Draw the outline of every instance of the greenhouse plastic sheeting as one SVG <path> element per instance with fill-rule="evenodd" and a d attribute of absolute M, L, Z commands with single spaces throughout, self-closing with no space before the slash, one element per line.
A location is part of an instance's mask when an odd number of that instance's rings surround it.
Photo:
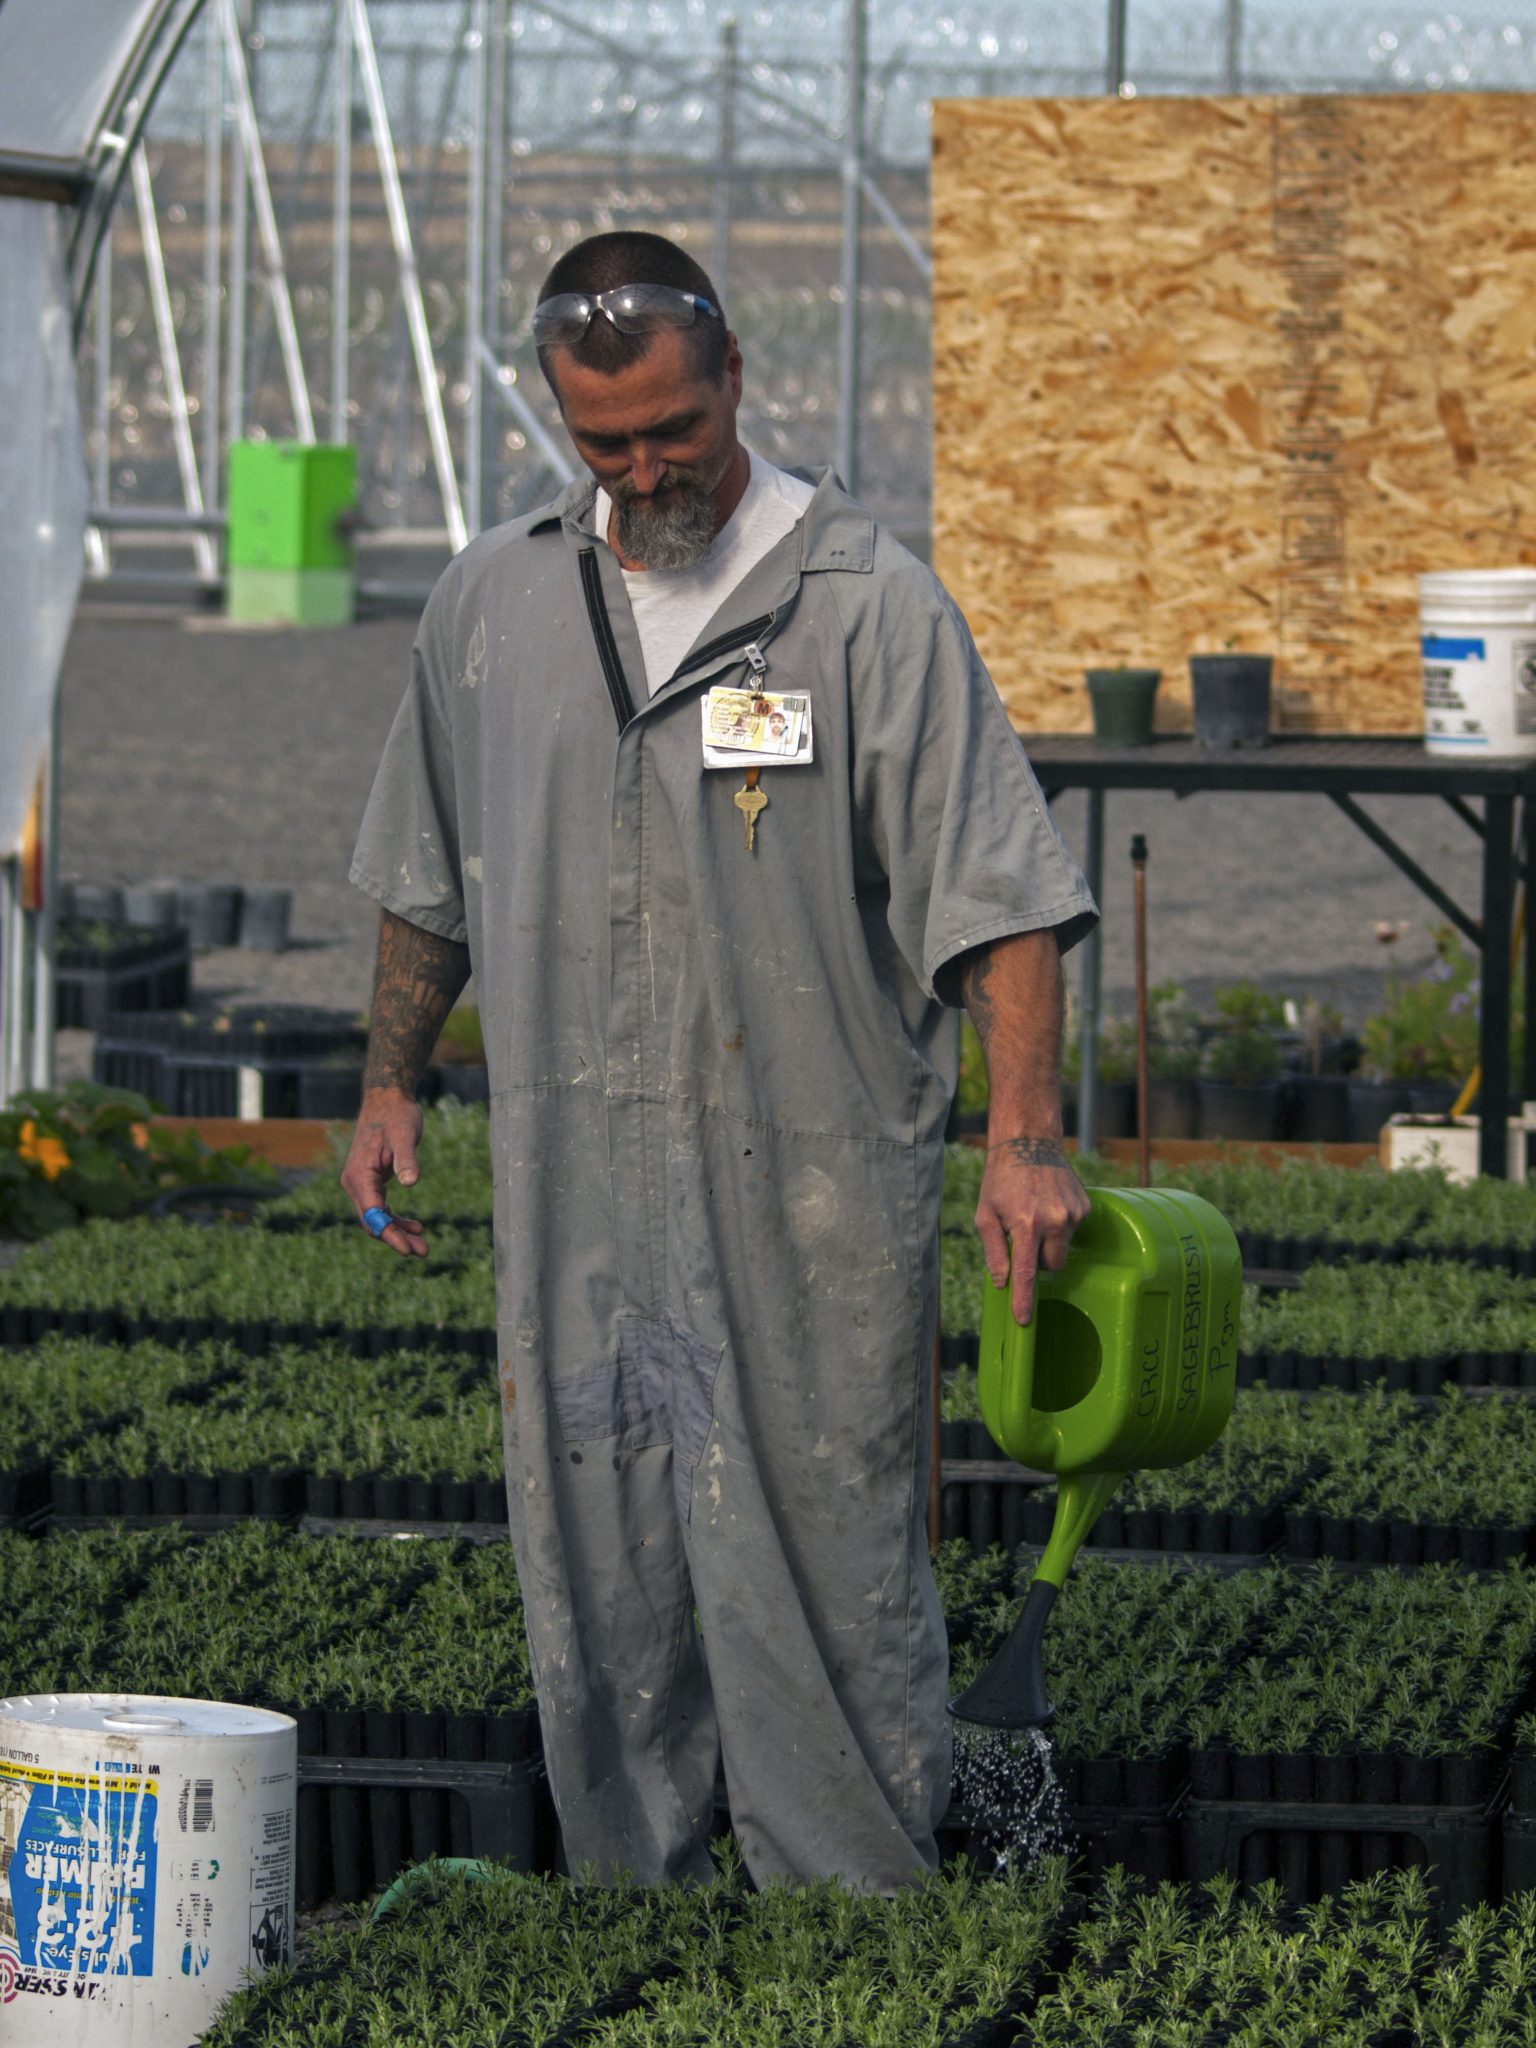
<path fill-rule="evenodd" d="M 0 150 L 48 159 L 77 160 L 89 155 L 112 94 L 165 13 L 164 0 L 43 0 L 6 0 L 0 11 Z"/>
<path fill-rule="evenodd" d="M 64 218 L 55 206 L 22 199 L 0 199 L 0 618 L 5 621 L 0 637 L 0 860 L 17 854 L 47 743 L 59 670 L 79 583 L 88 499 L 63 253 Z"/>

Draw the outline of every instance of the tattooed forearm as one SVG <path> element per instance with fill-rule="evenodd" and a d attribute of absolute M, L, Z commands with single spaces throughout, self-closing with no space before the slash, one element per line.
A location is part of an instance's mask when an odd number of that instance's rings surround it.
<path fill-rule="evenodd" d="M 363 1076 L 364 1090 L 393 1087 L 413 1096 L 448 1013 L 470 977 L 469 953 L 466 945 L 441 938 L 386 910 L 382 913 L 369 1036 Z"/>
<path fill-rule="evenodd" d="M 1053 1139 L 1041 1137 L 1017 1136 L 989 1145 L 987 1149 L 989 1153 L 1002 1153 L 1015 1165 L 1070 1167 L 1070 1162 L 1062 1145 Z"/>
<path fill-rule="evenodd" d="M 981 1043 L 989 1080 L 989 1135 L 995 1149 L 1011 1141 L 1053 1143 L 1061 1136 L 1059 1073 L 1063 996 L 1059 951 L 1053 931 L 1045 930 L 1004 937 L 965 955 L 959 963 L 960 989 Z M 1017 1163 L 1027 1163 L 1021 1154 L 1009 1154 Z"/>
<path fill-rule="evenodd" d="M 960 985 L 963 1000 L 985 1051 L 990 1040 L 995 1019 L 994 1001 L 988 985 L 993 969 L 993 949 L 989 946 L 979 948 L 965 956 L 960 967 Z"/>

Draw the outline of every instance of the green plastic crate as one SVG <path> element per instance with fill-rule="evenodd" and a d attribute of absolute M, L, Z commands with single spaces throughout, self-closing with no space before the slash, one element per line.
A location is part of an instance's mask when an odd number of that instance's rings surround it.
<path fill-rule="evenodd" d="M 356 492 L 356 457 L 350 446 L 274 441 L 236 441 L 229 446 L 227 560 L 230 569 L 305 571 L 352 569 L 352 545 L 336 531 L 338 516 L 354 507 Z"/>

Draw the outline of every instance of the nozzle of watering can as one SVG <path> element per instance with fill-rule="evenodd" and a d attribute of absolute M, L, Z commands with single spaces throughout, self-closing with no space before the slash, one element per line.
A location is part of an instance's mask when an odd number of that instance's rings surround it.
<path fill-rule="evenodd" d="M 1236 1237 L 1221 1213 L 1199 1196 L 1168 1189 L 1095 1189 L 1062 1271 L 1037 1274 L 1034 1315 L 1027 1326 L 1014 1321 L 1008 1290 L 985 1282 L 978 1376 L 980 1407 L 991 1435 L 1005 1455 L 1058 1480 L 1053 1529 L 1014 1629 L 984 1671 L 949 1707 L 956 1719 L 1002 1728 L 1037 1726 L 1052 1717 L 1043 1670 L 1043 1632 L 1053 1604 L 1083 1543 L 1126 1472 L 1181 1465 L 1213 1445 L 1230 1417 L 1235 1389 L 1242 1268 Z"/>

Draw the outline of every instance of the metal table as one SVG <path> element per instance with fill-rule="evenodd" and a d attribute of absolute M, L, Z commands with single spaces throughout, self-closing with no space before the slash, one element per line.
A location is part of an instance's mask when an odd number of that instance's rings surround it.
<path fill-rule="evenodd" d="M 1109 790 L 1161 790 L 1183 795 L 1212 791 L 1270 794 L 1316 793 L 1328 797 L 1482 953 L 1480 1044 L 1483 1104 L 1504 1104 L 1510 1097 L 1511 930 L 1516 883 L 1536 873 L 1536 759 L 1430 756 L 1415 739 L 1277 737 L 1260 750 L 1209 751 L 1187 738 L 1163 738 L 1141 748 L 1104 748 L 1087 735 L 1025 734 L 1025 747 L 1048 798 L 1070 788 L 1087 792 L 1086 874 L 1096 896 L 1101 894 L 1105 797 Z M 1445 802 L 1482 840 L 1481 901 L 1476 917 L 1459 904 L 1360 805 L 1361 796 L 1425 796 Z M 1082 974 L 1082 1074 L 1079 1099 L 1079 1134 L 1085 1144 L 1094 1137 L 1101 944 L 1097 932 L 1085 941 Z M 1522 1007 L 1526 1025 L 1521 1094 L 1536 1098 L 1536 945 L 1526 942 Z M 1504 1118 L 1484 1114 L 1480 1134 L 1480 1171 L 1503 1177 L 1507 1169 Z"/>

